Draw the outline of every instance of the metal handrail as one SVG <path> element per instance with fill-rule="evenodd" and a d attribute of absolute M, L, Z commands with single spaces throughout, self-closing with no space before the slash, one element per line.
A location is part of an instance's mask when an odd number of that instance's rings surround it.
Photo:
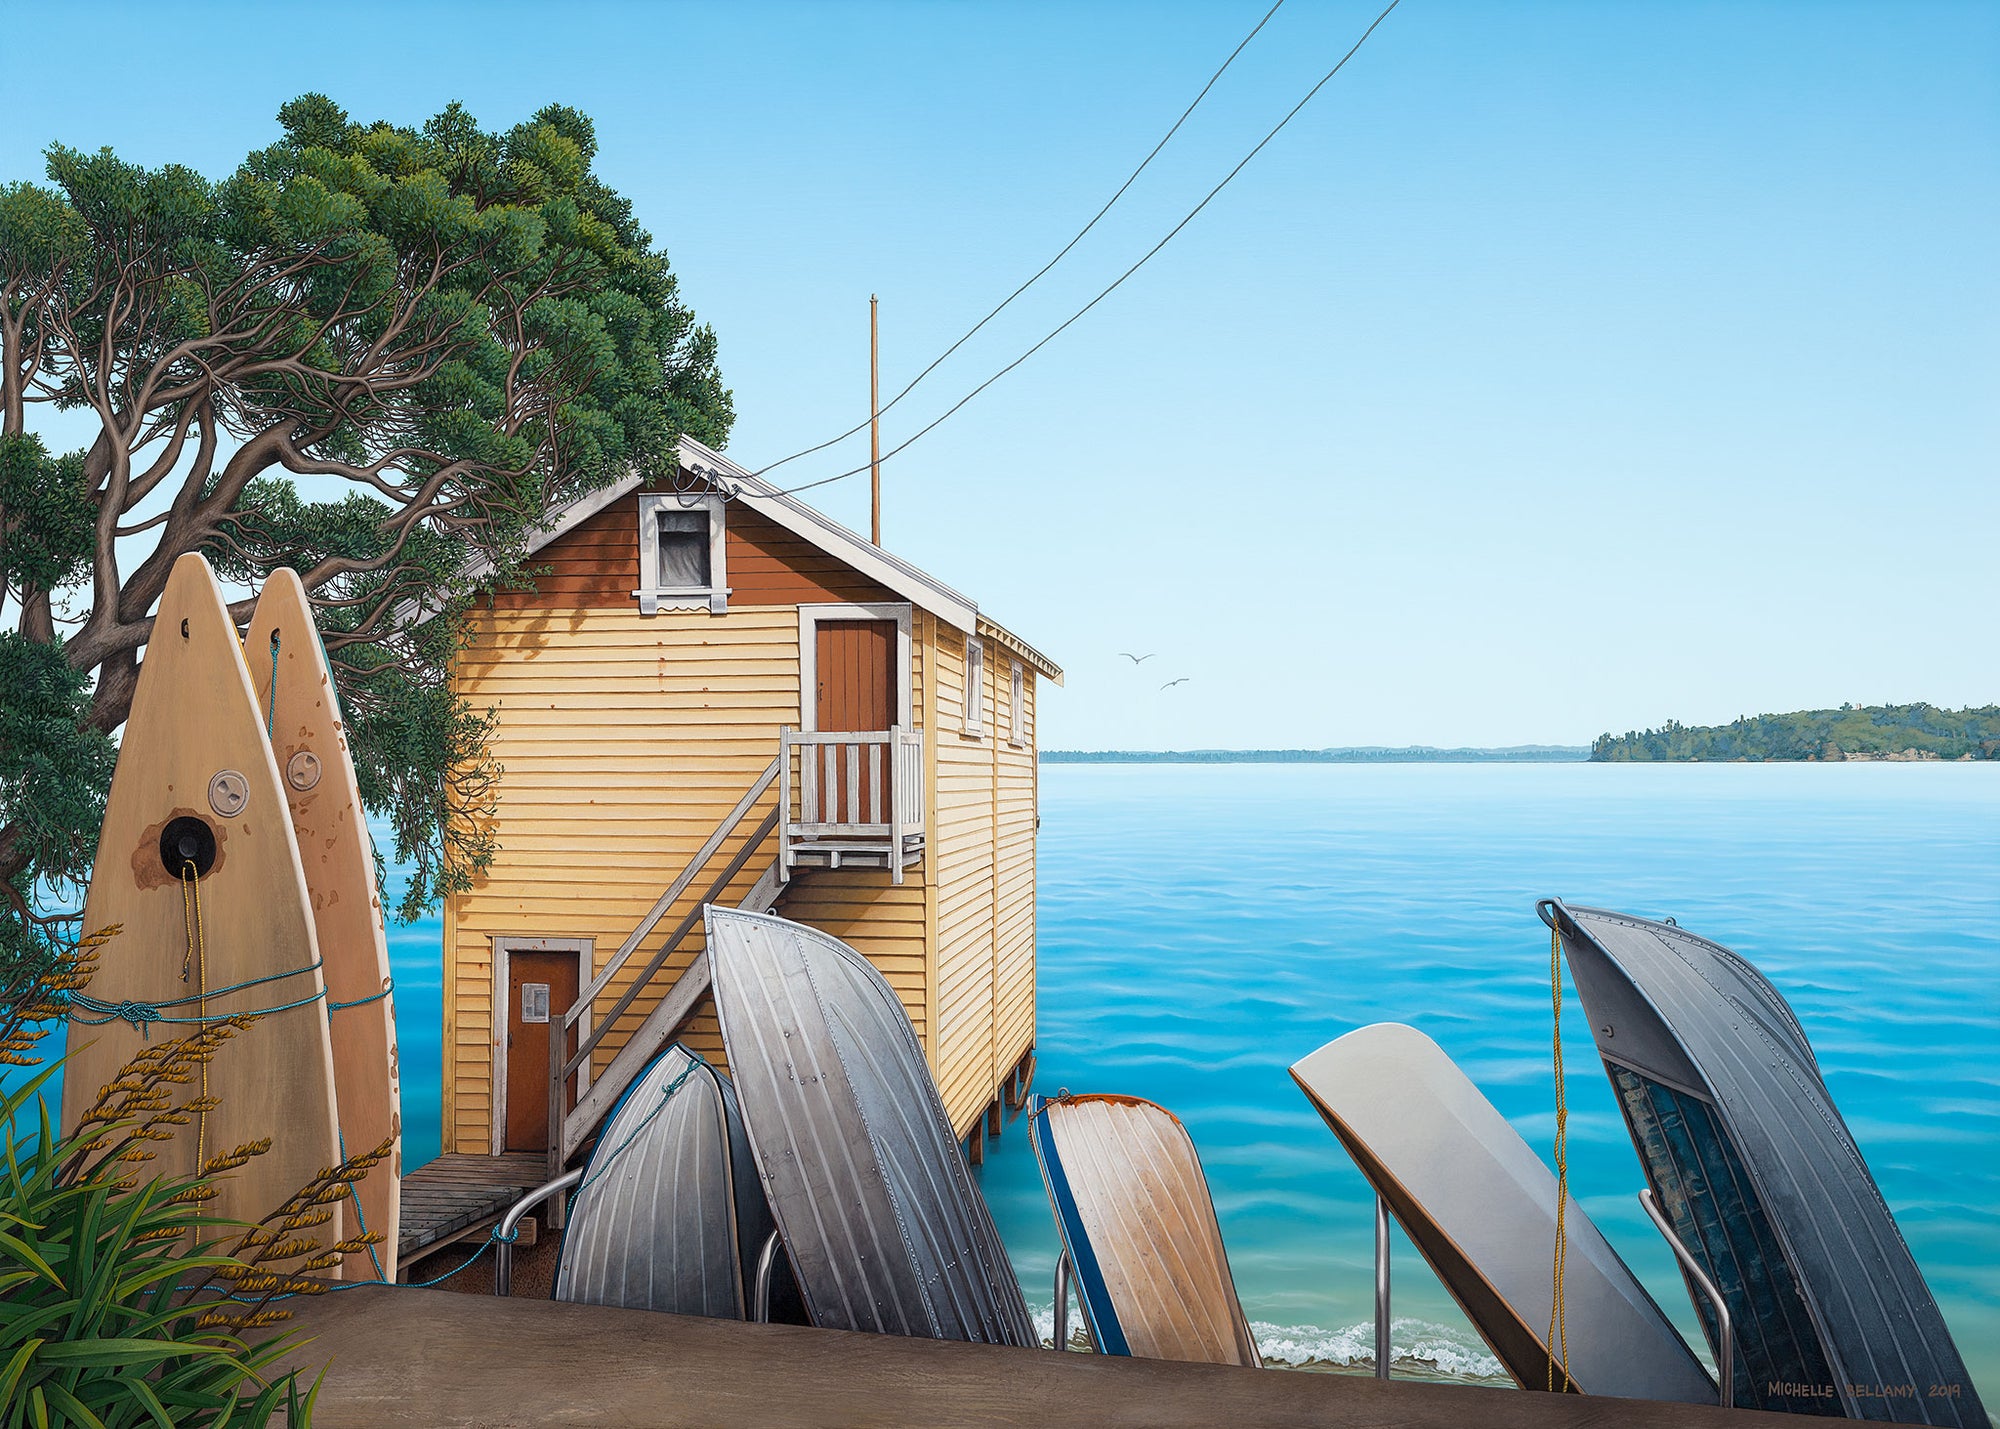
<path fill-rule="evenodd" d="M 1391 1250 L 1389 1209 L 1385 1198 L 1377 1194 L 1375 1208 L 1375 1377 L 1382 1380 L 1391 1379 L 1392 1346 L 1391 1325 Z"/>
<path fill-rule="evenodd" d="M 520 1220 L 537 1204 L 579 1182 L 585 1174 L 584 1168 L 578 1168 L 534 1189 L 508 1209 L 493 1234 L 496 1242 L 495 1296 L 509 1296 L 511 1291 L 514 1246 L 511 1238 Z"/>
<path fill-rule="evenodd" d="M 1073 1275 L 1073 1268 L 1066 1249 L 1059 1254 L 1055 1275 L 1055 1293 L 1054 1314 L 1052 1330 L 1053 1348 L 1058 1351 L 1067 1351 L 1069 1340 L 1069 1300 Z"/>
<path fill-rule="evenodd" d="M 774 1229 L 768 1236 L 760 1252 L 755 1272 L 754 1290 L 753 1319 L 755 1323 L 769 1323 L 772 1276 L 776 1252 L 780 1243 L 779 1232 Z"/>
<path fill-rule="evenodd" d="M 1709 1301 L 1716 1314 L 1718 1323 L 1717 1362 L 1720 1407 L 1733 1409 L 1733 1331 L 1731 1318 L 1719 1290 L 1693 1257 L 1656 1204 L 1651 1188 L 1639 1190 L 1638 1197 L 1648 1216 L 1669 1244 L 1679 1262 Z"/>

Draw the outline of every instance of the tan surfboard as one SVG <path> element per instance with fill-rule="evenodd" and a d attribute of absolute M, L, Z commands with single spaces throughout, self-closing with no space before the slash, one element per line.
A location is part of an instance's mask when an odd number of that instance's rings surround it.
<path fill-rule="evenodd" d="M 395 1015 L 383 915 L 363 809 L 335 690 L 304 588 L 294 570 L 283 567 L 270 574 L 244 637 L 244 658 L 256 687 L 285 791 L 316 928 L 327 993 L 339 1125 L 345 1153 L 354 1156 L 393 1140 L 392 1155 L 356 1184 L 352 1233 L 363 1228 L 384 1233 L 384 1243 L 346 1258 L 344 1279 L 394 1281 L 400 1202 L 400 1098 Z"/>
<path fill-rule="evenodd" d="M 177 560 L 162 596 L 120 747 L 85 908 L 86 929 L 123 924 L 123 933 L 104 948 L 88 993 L 94 1002 L 72 1009 L 63 1082 L 63 1123 L 70 1129 L 126 1062 L 150 1041 L 188 1035 L 205 1019 L 262 1011 L 262 1018 L 224 1045 L 206 1070 L 206 1089 L 221 1105 L 154 1146 L 158 1159 L 138 1166 L 140 1173 L 191 1173 L 203 1157 L 269 1136 L 271 1150 L 220 1176 L 211 1214 L 258 1221 L 338 1159 L 331 1048 L 314 926 L 279 775 L 234 628 L 211 570 L 198 554 Z M 328 1245 L 342 1232 L 345 1215 L 316 1230 Z"/>

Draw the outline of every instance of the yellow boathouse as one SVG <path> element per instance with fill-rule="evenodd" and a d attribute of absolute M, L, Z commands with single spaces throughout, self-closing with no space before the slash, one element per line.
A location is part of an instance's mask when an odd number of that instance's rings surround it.
<path fill-rule="evenodd" d="M 532 542 L 535 590 L 504 594 L 473 614 L 455 680 L 474 708 L 495 713 L 498 855 L 475 887 L 448 900 L 444 917 L 444 1150 L 462 1153 L 547 1152 L 552 1169 L 573 1161 L 631 1078 L 671 1039 L 722 1060 L 701 943 L 702 903 L 765 908 L 832 933 L 872 960 L 902 997 L 957 1131 L 977 1159 L 1003 1099 L 1023 1093 L 1035 1042 L 1037 702 L 1042 681 L 1062 682 L 1061 670 L 962 595 L 689 439 L 681 441 L 679 482 L 649 487 L 633 475 L 552 514 Z"/>

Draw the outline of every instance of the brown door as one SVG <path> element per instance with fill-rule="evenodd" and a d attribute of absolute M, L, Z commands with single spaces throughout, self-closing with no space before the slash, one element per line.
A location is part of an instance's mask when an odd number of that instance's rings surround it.
<path fill-rule="evenodd" d="M 579 994 L 579 963 L 575 952 L 515 951 L 508 953 L 506 1151 L 545 1151 L 549 1136 L 548 1099 L 550 1028 L 558 1025 Z M 573 1050 L 576 1038 L 572 1032 L 567 1045 Z M 569 1102 L 574 1105 L 573 1081 Z"/>
<path fill-rule="evenodd" d="M 896 622 L 873 620 L 820 621 L 816 626 L 816 728 L 823 732 L 878 732 L 890 730 L 895 718 Z M 850 782 L 850 761 L 846 750 L 837 746 L 819 751 L 826 822 L 887 823 L 892 752 L 878 745 L 872 756 L 881 760 L 879 781 L 870 778 L 871 749 L 863 746 L 853 764 L 859 776 Z M 832 757 L 832 779 L 824 779 L 829 752 Z"/>

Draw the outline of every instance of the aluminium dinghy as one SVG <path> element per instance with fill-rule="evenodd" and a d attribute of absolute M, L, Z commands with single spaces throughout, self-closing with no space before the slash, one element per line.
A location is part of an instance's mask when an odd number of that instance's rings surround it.
<path fill-rule="evenodd" d="M 1596 1042 L 1653 1194 L 1676 1237 L 1721 1293 L 1733 1323 L 1735 1404 L 1742 1407 L 1985 1429 L 1989 1421 L 1929 1289 L 1827 1088 L 1800 1024 L 1774 986 L 1738 954 L 1672 925 L 1544 899 L 1536 911 L 1559 936 Z M 1689 1289 L 1712 1345 L 1717 1321 L 1704 1296 Z"/>
<path fill-rule="evenodd" d="M 629 1087 L 609 1116 L 570 1209 L 555 1286 L 555 1300 L 721 1318 L 757 1318 L 760 1309 L 753 1301 L 759 1254 L 775 1228 L 756 1173 L 730 1080 L 677 1042 L 663 1051 Z M 780 1263 L 775 1291 L 781 1307 L 796 1296 Z"/>
<path fill-rule="evenodd" d="M 1448 1055 L 1424 1033 L 1400 1023 L 1365 1026 L 1324 1046 L 1290 1068 L 1293 1077 L 1507 1370 L 1526 1389 L 1568 1386 L 1585 1394 L 1714 1404 L 1717 1388 L 1663 1313 L 1572 1196 L 1565 1208 L 1564 1315 L 1566 1359 L 1558 1368 L 1549 1340 L 1558 1183 L 1553 1173 Z"/>
<path fill-rule="evenodd" d="M 1065 1094 L 1054 1099 L 1036 1097 L 1031 1119 L 1033 1144 L 1094 1346 L 1107 1354 L 1261 1367 L 1261 1357 L 1237 1296 L 1208 1185 L 1192 1142 L 1178 1118 L 1153 1102 L 1127 1096 Z"/>
<path fill-rule="evenodd" d="M 908 1017 L 895 992 L 867 960 L 832 936 L 785 919 L 708 906 L 706 928 L 717 1013 L 752 1152 L 808 1313 L 816 1326 L 1027 1347 L 1038 1343 L 1023 1297 L 985 1201 L 973 1182 Z"/>

